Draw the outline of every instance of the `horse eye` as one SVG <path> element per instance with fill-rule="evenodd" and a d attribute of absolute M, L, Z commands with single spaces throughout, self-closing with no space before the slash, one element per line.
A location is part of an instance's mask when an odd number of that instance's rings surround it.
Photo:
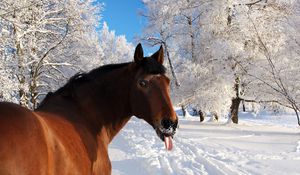
<path fill-rule="evenodd" d="M 148 83 L 146 80 L 141 80 L 140 79 L 139 84 L 141 87 L 146 87 Z"/>

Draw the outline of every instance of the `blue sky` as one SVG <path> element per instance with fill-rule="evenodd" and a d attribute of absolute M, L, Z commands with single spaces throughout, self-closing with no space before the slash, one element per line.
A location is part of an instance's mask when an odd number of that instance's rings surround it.
<path fill-rule="evenodd" d="M 145 18 L 142 17 L 138 15 L 138 11 L 144 10 L 144 7 L 141 1 L 142 0 L 97 0 L 105 4 L 104 9 L 102 13 L 103 18 L 101 22 L 106 21 L 108 25 L 110 30 L 114 30 L 115 31 L 117 35 L 125 35 L 128 42 L 132 42 L 133 44 L 137 44 L 135 40 L 134 41 L 135 36 L 140 35 L 142 34 L 143 28 L 146 24 Z M 157 47 L 153 48 L 148 48 L 144 45 L 145 55 L 148 55 L 148 53 L 153 53 Z"/>
<path fill-rule="evenodd" d="M 106 21 L 110 29 L 111 30 L 115 30 L 116 34 L 119 35 L 126 35 L 127 40 L 130 42 L 134 42 L 134 38 L 136 35 L 140 35 L 142 33 L 142 29 L 145 24 L 145 19 L 138 15 L 138 11 L 139 11 L 143 9 L 143 5 L 140 0 L 98 0 L 101 2 L 105 3 L 105 5 L 103 13 L 102 12 L 103 17 L 103 21 Z"/>

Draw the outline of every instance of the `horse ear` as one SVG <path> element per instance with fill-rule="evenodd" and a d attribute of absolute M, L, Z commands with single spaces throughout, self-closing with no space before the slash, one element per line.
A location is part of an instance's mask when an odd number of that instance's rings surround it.
<path fill-rule="evenodd" d="M 163 48 L 164 47 L 160 46 L 160 49 L 155 53 L 151 56 L 153 58 L 159 62 L 159 63 L 163 64 L 164 60 L 164 53 Z"/>
<path fill-rule="evenodd" d="M 141 62 L 144 56 L 143 55 L 143 49 L 141 43 L 139 43 L 136 48 L 135 50 L 134 57 L 134 61 L 137 63 Z"/>

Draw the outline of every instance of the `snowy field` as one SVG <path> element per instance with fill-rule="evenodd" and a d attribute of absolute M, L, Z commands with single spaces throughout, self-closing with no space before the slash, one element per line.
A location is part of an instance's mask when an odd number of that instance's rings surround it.
<path fill-rule="evenodd" d="M 254 174 L 283 175 L 293 175 L 300 174 L 300 129 L 297 125 L 295 116 L 289 115 L 272 115 L 264 114 L 256 116 L 246 113 L 240 115 L 240 124 L 227 124 L 225 120 L 217 122 L 212 122 L 207 119 L 204 123 L 200 123 L 198 117 L 192 117 L 180 118 L 180 127 L 177 132 L 173 141 L 174 147 L 172 151 L 166 151 L 163 142 L 156 135 L 153 129 L 143 121 L 136 118 L 132 118 L 110 145 L 109 152 L 110 158 L 112 162 L 113 175 L 166 175 L 170 174 L 179 175 L 221 175 L 225 174 L 232 175 Z"/>

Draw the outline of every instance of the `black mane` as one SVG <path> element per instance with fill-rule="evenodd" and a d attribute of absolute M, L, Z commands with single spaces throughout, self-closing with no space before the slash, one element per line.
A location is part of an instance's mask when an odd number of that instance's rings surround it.
<path fill-rule="evenodd" d="M 92 70 L 88 73 L 85 75 L 88 76 L 92 79 L 103 75 L 107 73 L 116 69 L 122 68 L 127 66 L 132 62 L 128 62 L 128 63 L 110 64 L 101 66 L 98 68 Z"/>
<path fill-rule="evenodd" d="M 150 57 L 147 57 L 142 60 L 140 64 L 147 74 L 165 74 L 166 70 L 166 68 L 161 64 L 154 59 Z M 90 72 L 85 75 L 88 76 L 91 78 L 99 77 L 100 76 L 113 70 L 117 69 L 122 68 L 128 65 L 133 62 L 126 62 L 128 63 L 112 64 L 105 65 L 90 71 Z"/>

